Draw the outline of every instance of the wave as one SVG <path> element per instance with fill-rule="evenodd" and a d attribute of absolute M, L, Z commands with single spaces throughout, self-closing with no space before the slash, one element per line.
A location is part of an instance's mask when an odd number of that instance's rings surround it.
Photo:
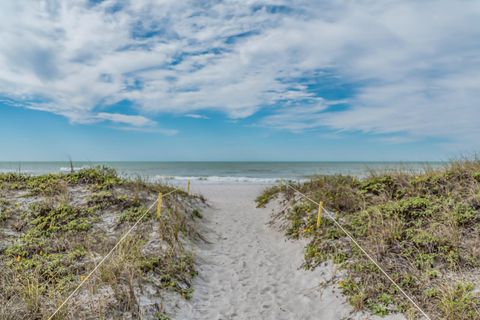
<path fill-rule="evenodd" d="M 211 183 L 213 184 L 218 183 L 241 183 L 264 184 L 272 184 L 279 183 L 281 179 L 279 178 L 260 178 L 256 177 L 234 176 L 195 176 L 191 177 L 183 176 L 169 176 L 157 175 L 152 179 L 158 182 L 162 182 L 162 181 L 175 183 L 176 182 L 184 182 L 188 180 L 194 181 L 200 183 Z M 292 179 L 298 181 L 300 179 Z"/>

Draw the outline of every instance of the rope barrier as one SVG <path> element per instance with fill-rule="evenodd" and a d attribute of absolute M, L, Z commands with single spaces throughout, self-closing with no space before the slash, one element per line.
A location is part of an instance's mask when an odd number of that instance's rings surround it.
<path fill-rule="evenodd" d="M 322 208 L 329 218 L 333 221 L 336 226 L 340 228 L 342 232 L 344 232 L 347 236 L 364 254 L 386 277 L 417 309 L 426 319 L 431 320 L 431 319 L 423 309 L 402 289 L 388 274 L 379 264 L 355 239 L 334 217 L 333 213 L 324 208 L 319 202 L 315 201 L 306 195 L 304 194 L 287 182 L 286 185 L 302 196 L 306 199 L 319 206 L 319 208 Z"/>
<path fill-rule="evenodd" d="M 297 189 L 287 182 L 285 182 L 285 187 L 289 187 L 306 199 L 319 206 L 319 214 L 317 224 L 319 226 L 321 217 L 320 214 L 320 210 L 323 210 L 336 226 L 340 228 L 347 236 L 365 255 L 386 277 L 420 312 L 426 319 L 431 320 L 431 319 L 418 305 L 388 274 L 377 262 L 355 239 L 335 218 L 332 212 L 328 211 L 323 205 L 323 202 L 318 202 L 312 199 Z M 60 305 L 52 315 L 47 320 L 52 320 L 57 314 L 66 304 L 80 289 L 112 254 L 118 247 L 143 219 L 150 211 L 161 199 L 179 190 L 175 189 L 163 195 L 159 196 L 141 216 L 137 220 L 127 232 L 119 239 L 115 245 L 101 260 Z M 188 183 L 188 194 L 190 190 L 190 183 Z"/>
<path fill-rule="evenodd" d="M 150 211 L 157 203 L 160 199 L 156 199 L 150 206 L 137 220 L 132 226 L 119 240 L 115 245 L 102 259 L 95 267 L 80 283 L 66 299 L 62 303 L 56 310 L 47 320 L 52 320 L 55 316 L 64 306 L 78 291 L 89 279 L 95 272 L 110 256 L 116 249 L 126 238 L 135 228 L 140 222 Z M 179 190 L 175 189 L 162 196 L 165 197 Z"/>

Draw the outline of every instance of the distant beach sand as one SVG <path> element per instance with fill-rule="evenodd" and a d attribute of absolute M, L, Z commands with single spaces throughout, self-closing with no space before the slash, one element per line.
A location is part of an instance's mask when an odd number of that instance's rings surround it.
<path fill-rule="evenodd" d="M 320 286 L 334 276 L 336 270 L 331 266 L 317 268 L 313 271 L 306 271 L 302 269 L 304 243 L 300 241 L 290 241 L 268 224 L 272 207 L 256 208 L 255 199 L 266 185 L 238 183 L 236 184 L 204 184 L 194 186 L 193 191 L 203 194 L 212 207 L 203 213 L 202 232 L 210 243 L 200 244 L 195 248 L 199 275 L 194 280 L 195 291 L 191 300 L 180 307 L 175 319 L 276 319 L 381 319 L 361 313 L 352 313 L 352 308 L 340 292 L 330 285 L 325 288 Z M 390 316 L 382 319 L 404 319 L 398 316 Z"/>

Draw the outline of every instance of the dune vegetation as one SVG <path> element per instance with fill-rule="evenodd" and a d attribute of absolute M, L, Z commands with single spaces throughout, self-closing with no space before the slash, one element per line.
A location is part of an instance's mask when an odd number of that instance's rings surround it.
<path fill-rule="evenodd" d="M 113 169 L 98 167 L 65 174 L 52 174 L 35 176 L 13 173 L 0 173 L 0 319 L 47 319 L 60 304 L 85 277 L 155 200 L 159 192 L 166 193 L 174 189 L 169 186 L 119 177 Z M 57 315 L 54 319 L 116 319 L 123 318 L 168 319 L 170 302 L 189 298 L 192 293 L 191 280 L 196 274 L 193 257 L 184 242 L 200 237 L 195 228 L 195 220 L 201 218 L 200 209 L 204 199 L 188 195 L 181 190 L 163 199 L 164 206 L 160 222 L 155 215 L 155 209 L 150 212 L 68 304 Z"/>
<path fill-rule="evenodd" d="M 326 207 L 334 213 L 336 218 L 376 260 L 399 285 L 434 319 L 480 319 L 479 275 L 480 271 L 480 160 L 465 160 L 450 163 L 440 170 L 426 170 L 422 173 L 400 172 L 371 173 L 368 177 L 360 178 L 349 176 L 319 176 L 306 183 L 291 183 L 294 187 L 316 201 L 324 201 Z M 420 314 L 412 305 L 328 217 L 324 216 L 320 228 L 316 229 L 316 215 L 318 206 L 302 197 L 291 188 L 276 186 L 266 190 L 257 200 L 258 206 L 263 206 L 274 198 L 283 203 L 273 217 L 283 223 L 285 234 L 291 238 L 307 238 L 309 242 L 305 249 L 305 269 L 315 268 L 326 262 L 332 262 L 342 270 L 336 282 L 356 310 L 366 309 L 378 315 L 400 312 L 411 318 L 420 318 Z"/>

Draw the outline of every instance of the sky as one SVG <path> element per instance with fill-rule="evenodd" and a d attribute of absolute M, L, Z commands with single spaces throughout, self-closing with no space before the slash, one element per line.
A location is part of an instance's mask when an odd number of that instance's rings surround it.
<path fill-rule="evenodd" d="M 340 0 L 244 0 L 240 1 L 198 0 L 64 0 L 0 1 L 0 161 L 47 161 L 72 159 L 86 161 L 249 161 L 438 161 L 474 153 L 480 150 L 480 1 Z"/>

